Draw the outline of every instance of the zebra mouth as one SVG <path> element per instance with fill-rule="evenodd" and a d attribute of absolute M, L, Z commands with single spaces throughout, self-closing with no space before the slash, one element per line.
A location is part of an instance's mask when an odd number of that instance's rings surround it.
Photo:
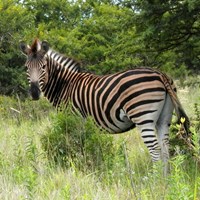
<path fill-rule="evenodd" d="M 32 98 L 32 100 L 39 100 L 41 92 L 39 86 L 38 82 L 31 82 L 31 83 L 30 87 L 31 85 L 30 90 L 30 94 Z"/>

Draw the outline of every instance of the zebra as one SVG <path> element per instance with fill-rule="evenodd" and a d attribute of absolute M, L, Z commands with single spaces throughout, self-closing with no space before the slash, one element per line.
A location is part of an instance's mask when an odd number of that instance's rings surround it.
<path fill-rule="evenodd" d="M 140 67 L 117 73 L 106 75 L 96 75 L 92 73 L 81 71 L 80 63 L 73 59 L 57 52 L 50 48 L 48 42 L 35 39 L 30 47 L 25 42 L 20 42 L 20 48 L 22 52 L 27 58 L 25 65 L 27 68 L 27 74 L 30 85 L 30 93 L 33 100 L 39 100 L 41 92 L 56 108 L 62 103 L 67 105 L 70 100 L 74 108 L 78 110 L 83 117 L 92 116 L 99 126 L 111 133 L 122 133 L 137 127 L 145 144 L 149 151 L 153 162 L 162 160 L 164 164 L 165 174 L 168 168 L 169 150 L 169 129 L 171 122 L 174 108 L 179 121 L 181 118 L 185 118 L 184 125 L 185 130 L 188 134 L 189 128 L 189 119 L 184 110 L 176 94 L 176 88 L 172 79 L 160 71 L 152 68 Z"/>

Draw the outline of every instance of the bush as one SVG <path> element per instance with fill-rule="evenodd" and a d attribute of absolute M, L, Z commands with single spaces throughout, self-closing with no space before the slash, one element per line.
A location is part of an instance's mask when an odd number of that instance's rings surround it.
<path fill-rule="evenodd" d="M 197 163 L 199 166 L 200 168 L 200 136 L 199 132 L 200 128 L 200 110 L 199 105 L 200 104 L 196 103 L 194 105 L 194 114 L 193 118 L 190 118 L 190 131 L 189 135 L 185 135 L 185 131 L 184 133 L 182 126 L 183 127 L 181 123 L 179 124 L 173 123 L 170 129 L 171 134 L 170 137 L 170 154 L 174 156 L 177 155 L 183 155 L 186 157 L 190 164 L 193 162 Z"/>
<path fill-rule="evenodd" d="M 114 137 L 106 133 L 98 128 L 95 124 L 92 118 L 84 119 L 78 114 L 72 114 L 71 110 L 71 106 L 63 111 L 58 111 L 58 113 L 51 116 L 51 127 L 49 127 L 46 134 L 42 138 L 42 144 L 45 151 L 47 152 L 48 158 L 52 164 L 59 165 L 65 168 L 73 167 L 76 169 L 81 170 L 85 172 L 95 172 L 99 171 L 101 173 L 112 171 L 116 167 L 120 166 L 122 170 L 125 165 L 125 161 L 123 149 L 122 142 L 118 142 L 114 141 Z"/>

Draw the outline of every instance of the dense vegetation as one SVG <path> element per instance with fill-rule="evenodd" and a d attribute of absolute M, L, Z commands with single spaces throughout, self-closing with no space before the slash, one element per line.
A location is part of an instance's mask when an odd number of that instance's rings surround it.
<path fill-rule="evenodd" d="M 107 0 L 92 0 L 86 1 L 78 0 L 74 1 L 56 0 L 43 0 L 39 1 L 25 0 L 10 0 L 6 1 L 0 0 L 0 91 L 5 94 L 10 94 L 14 91 L 24 92 L 27 83 L 24 77 L 25 70 L 23 66 L 25 59 L 18 49 L 19 40 L 23 40 L 30 43 L 37 37 L 50 43 L 52 47 L 62 53 L 72 56 L 81 61 L 84 69 L 100 74 L 110 73 L 142 65 L 147 66 L 160 68 L 173 76 L 184 77 L 189 74 L 199 72 L 200 52 L 200 43 L 199 39 L 200 25 L 200 2 L 196 0 L 174 1 L 149 1 L 137 0 L 133 1 L 125 0 L 121 1 Z"/>
<path fill-rule="evenodd" d="M 28 0 L 0 0 L 0 139 L 0 199 L 86 199 L 124 200 L 129 199 L 200 199 L 200 167 L 199 163 L 200 153 L 199 137 L 200 123 L 200 100 L 199 79 L 200 49 L 199 35 L 200 31 L 200 1 L 196 0 L 173 1 L 141 0 L 69 0 L 42 0 L 38 1 Z M 163 178 L 161 163 L 153 167 L 148 153 L 136 130 L 120 135 L 111 136 L 100 130 L 95 126 L 92 119 L 83 120 L 80 116 L 72 115 L 69 108 L 59 113 L 45 100 L 33 102 L 26 98 L 28 86 L 24 66 L 25 58 L 19 50 L 18 46 L 20 39 L 30 43 L 37 37 L 42 40 L 47 40 L 53 48 L 60 52 L 80 60 L 84 69 L 99 74 L 111 73 L 139 66 L 147 66 L 159 68 L 179 80 L 186 87 L 180 91 L 181 101 L 191 120 L 191 129 L 196 149 L 189 149 L 187 145 L 177 137 L 181 125 L 174 122 L 170 132 L 171 172 L 168 177 Z"/>
<path fill-rule="evenodd" d="M 70 107 L 66 110 L 58 113 L 45 99 L 35 102 L 28 100 L 22 101 L 19 99 L 4 96 L 0 96 L 0 178 L 0 199 L 18 200 L 29 199 L 45 200 L 43 199 L 60 200 L 88 200 L 92 199 L 107 200 L 148 199 L 157 200 L 163 199 L 170 200 L 195 199 L 200 199 L 200 166 L 198 162 L 200 146 L 198 143 L 198 135 L 200 127 L 200 106 L 193 103 L 198 99 L 199 101 L 199 88 L 192 89 L 192 94 L 184 90 L 181 94 L 185 94 L 190 97 L 186 99 L 181 99 L 185 106 L 190 102 L 192 106 L 186 109 L 194 113 L 190 113 L 192 124 L 193 139 L 196 145 L 196 150 L 191 152 L 187 147 L 180 143 L 174 143 L 176 135 L 179 129 L 179 125 L 173 124 L 171 131 L 171 160 L 170 158 L 171 172 L 167 177 L 163 177 L 161 163 L 153 167 L 150 156 L 137 131 L 133 130 L 125 134 L 117 135 L 113 136 L 100 131 L 94 124 L 92 119 L 83 120 L 79 115 L 71 115 Z"/>

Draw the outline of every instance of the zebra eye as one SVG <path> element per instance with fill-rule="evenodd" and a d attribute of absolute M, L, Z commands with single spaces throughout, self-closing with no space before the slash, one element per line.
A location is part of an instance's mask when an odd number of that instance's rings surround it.
<path fill-rule="evenodd" d="M 46 67 L 46 65 L 43 65 L 42 67 L 43 71 Z"/>

